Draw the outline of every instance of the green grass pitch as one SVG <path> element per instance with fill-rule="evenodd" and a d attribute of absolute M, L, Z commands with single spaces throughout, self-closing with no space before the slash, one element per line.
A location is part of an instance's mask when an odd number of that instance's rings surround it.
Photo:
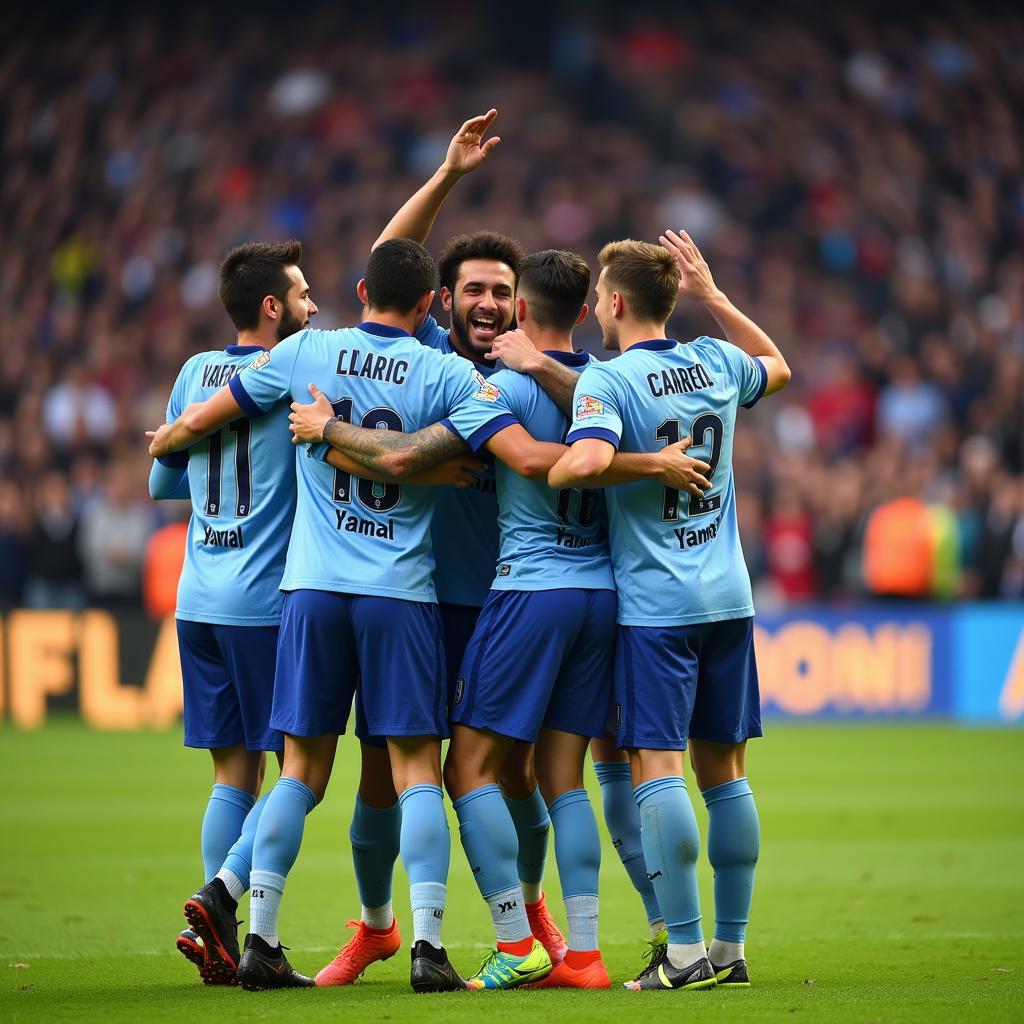
<path fill-rule="evenodd" d="M 210 777 L 206 754 L 182 749 L 179 733 L 96 734 L 61 719 L 33 735 L 0 727 L 2 836 L 0 851 L 0 1021 L 419 1021 L 434 1013 L 446 1021 L 620 1021 L 631 1018 L 719 1021 L 1024 1021 L 1024 732 L 962 729 L 937 725 L 850 726 L 770 724 L 769 737 L 752 745 L 749 766 L 762 817 L 763 847 L 748 943 L 754 988 L 689 993 L 533 992 L 415 996 L 409 991 L 406 953 L 375 967 L 353 988 L 258 994 L 202 987 L 193 968 L 174 949 L 182 902 L 201 880 L 197 832 Z M 305 842 L 285 895 L 281 932 L 298 969 L 312 973 L 331 958 L 357 905 L 346 834 L 357 766 L 352 739 L 343 739 L 331 793 L 307 822 Z M 605 846 L 602 880 L 602 948 L 615 985 L 636 973 L 646 929 L 640 905 L 611 847 Z M 491 933 L 454 830 L 445 937 L 454 962 L 465 973 L 475 968 Z M 410 926 L 402 869 L 396 875 L 396 908 L 408 943 Z M 704 864 L 701 877 L 707 935 L 711 934 L 710 870 Z M 552 854 L 546 886 L 557 917 L 561 912 Z"/>

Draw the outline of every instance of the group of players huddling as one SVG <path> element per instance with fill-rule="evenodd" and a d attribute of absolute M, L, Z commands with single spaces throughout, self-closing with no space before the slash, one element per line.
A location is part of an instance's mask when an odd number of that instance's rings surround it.
<path fill-rule="evenodd" d="M 402 946 L 391 900 L 393 869 L 400 854 L 409 879 L 413 932 L 411 984 L 415 992 L 530 987 L 609 988 L 598 945 L 599 832 L 582 780 L 588 744 L 602 792 L 605 822 L 652 926 L 647 965 L 627 989 L 690 989 L 749 984 L 744 942 L 759 846 L 759 821 L 745 773 L 745 740 L 761 734 L 750 586 L 738 538 L 731 456 L 736 411 L 787 385 L 790 371 L 773 342 L 716 288 L 706 263 L 685 232 L 666 232 L 657 245 L 629 240 L 604 246 L 594 308 L 606 348 L 622 354 L 604 363 L 573 349 L 572 331 L 588 314 L 591 270 L 579 255 L 551 250 L 528 255 L 509 237 L 484 231 L 451 239 L 436 265 L 422 245 L 449 190 L 493 151 L 494 109 L 463 124 L 438 171 L 398 212 L 375 243 L 358 289 L 365 320 L 353 328 L 319 331 L 298 243 L 240 245 L 221 264 L 220 297 L 239 334 L 235 344 L 188 359 L 170 394 L 166 423 L 151 434 L 153 498 L 191 498 L 193 516 L 176 609 L 185 701 L 185 743 L 211 751 L 216 778 L 201 827 L 206 883 L 184 905 L 189 926 L 176 941 L 207 983 L 258 989 L 348 984 Z M 314 980 L 295 972 L 281 950 L 277 921 L 285 882 L 299 852 L 306 816 L 322 798 L 353 703 L 363 762 L 350 835 L 362 912 L 355 934 Z M 494 923 L 497 942 L 473 977 L 462 980 L 440 941 L 451 845 L 441 783 L 453 801 L 465 853 Z M 708 855 L 714 870 L 715 932 L 705 947 L 697 889 L 698 827 L 683 776 L 686 749 L 709 814 Z M 664 330 L 680 295 L 705 305 L 729 341 L 704 337 L 679 345 Z M 563 938 L 546 905 L 541 883 L 551 827 L 569 934 Z M 281 777 L 259 800 L 266 750 L 278 754 Z M 240 953 L 235 913 L 248 888 L 251 928 Z M 430 316 L 437 279 L 450 330 Z"/>

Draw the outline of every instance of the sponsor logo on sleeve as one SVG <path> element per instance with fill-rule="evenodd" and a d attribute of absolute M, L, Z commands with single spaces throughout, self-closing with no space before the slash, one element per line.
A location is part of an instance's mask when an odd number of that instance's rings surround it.
<path fill-rule="evenodd" d="M 603 404 L 600 400 L 590 396 L 580 396 L 576 405 L 575 418 L 580 419 L 603 414 Z"/>
<path fill-rule="evenodd" d="M 479 388 L 473 397 L 478 400 L 493 403 L 497 401 L 501 393 L 497 387 L 489 382 L 478 371 L 475 374 Z"/>
<path fill-rule="evenodd" d="M 247 366 L 250 370 L 259 370 L 270 362 L 271 356 L 270 351 L 264 351 L 251 363 Z"/>

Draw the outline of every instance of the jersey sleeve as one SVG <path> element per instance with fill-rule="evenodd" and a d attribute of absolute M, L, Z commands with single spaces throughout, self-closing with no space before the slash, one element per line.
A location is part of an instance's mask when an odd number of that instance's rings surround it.
<path fill-rule="evenodd" d="M 767 384 L 767 371 L 760 359 L 749 355 L 733 344 L 720 339 L 709 339 L 720 349 L 730 372 L 737 381 L 739 400 L 739 404 L 745 408 L 753 408 L 763 395 Z"/>
<path fill-rule="evenodd" d="M 233 396 L 247 416 L 255 418 L 263 414 L 279 401 L 291 394 L 292 375 L 303 341 L 310 332 L 306 330 L 295 334 L 268 351 L 263 352 L 231 379 L 228 385 Z"/>
<path fill-rule="evenodd" d="M 462 438 L 475 452 L 500 430 L 518 422 L 509 406 L 503 390 L 495 381 L 501 374 L 486 378 L 467 361 L 459 358 L 448 360 L 452 363 L 462 362 L 463 366 L 458 368 L 456 378 L 452 383 L 452 402 L 447 405 L 448 415 L 442 423 Z"/>
<path fill-rule="evenodd" d="M 453 351 L 449 337 L 449 331 L 441 327 L 432 315 L 428 314 L 420 327 L 413 336 L 422 344 L 445 354 Z"/>
<path fill-rule="evenodd" d="M 585 438 L 595 438 L 606 441 L 618 449 L 623 430 L 621 401 L 610 372 L 603 364 L 595 362 L 585 368 L 581 375 L 574 392 L 574 416 L 572 425 L 566 438 L 566 443 L 570 445 Z"/>

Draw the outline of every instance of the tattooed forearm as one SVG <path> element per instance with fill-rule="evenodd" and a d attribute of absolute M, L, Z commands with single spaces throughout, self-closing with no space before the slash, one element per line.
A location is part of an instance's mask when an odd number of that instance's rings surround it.
<path fill-rule="evenodd" d="M 410 434 L 387 430 L 370 429 L 353 426 L 336 417 L 328 421 L 323 434 L 324 441 L 355 459 L 362 464 L 381 473 L 397 477 L 404 477 L 431 467 L 447 458 L 465 451 L 468 447 L 462 439 L 441 424 L 435 424 Z"/>

